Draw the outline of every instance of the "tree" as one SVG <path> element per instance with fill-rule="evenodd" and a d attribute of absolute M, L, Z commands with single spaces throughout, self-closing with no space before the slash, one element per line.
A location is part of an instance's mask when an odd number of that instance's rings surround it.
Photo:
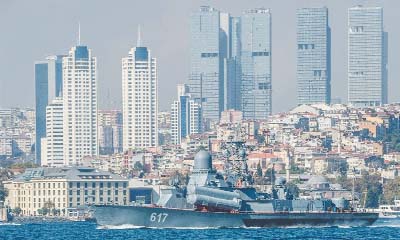
<path fill-rule="evenodd" d="M 383 195 L 382 202 L 386 204 L 393 204 L 395 199 L 400 199 L 400 177 L 398 177 L 392 180 L 389 180 L 384 184 L 383 189 Z"/>
<path fill-rule="evenodd" d="M 4 189 L 4 187 L 0 185 L 0 201 L 5 201 L 5 199 L 8 195 L 8 193 L 6 189 Z"/>
<path fill-rule="evenodd" d="M 380 176 L 371 174 L 371 175 L 367 172 L 363 172 L 361 178 L 355 179 L 355 192 L 361 193 L 361 197 L 360 202 L 361 206 L 368 208 L 376 208 L 380 205 L 379 200 L 381 197 L 383 192 L 383 188 L 380 180 Z M 353 179 L 348 179 L 343 185 L 345 189 L 352 189 Z"/>
<path fill-rule="evenodd" d="M 299 197 L 300 190 L 296 184 L 292 182 L 286 184 L 287 192 L 287 198 L 288 200 L 292 200 Z"/>
<path fill-rule="evenodd" d="M 264 177 L 265 175 L 265 179 L 266 177 L 272 185 L 274 183 L 276 179 L 275 172 L 273 169 L 274 168 L 268 168 L 266 171 Z"/>
<path fill-rule="evenodd" d="M 134 167 L 135 171 L 136 170 L 142 171 L 143 169 L 143 165 L 140 161 L 136 161 L 138 162 L 135 162 Z"/>
<path fill-rule="evenodd" d="M 17 208 L 12 209 L 12 212 L 17 215 L 21 214 L 22 210 L 20 207 L 15 207 Z"/>
<path fill-rule="evenodd" d="M 257 164 L 257 175 L 258 177 L 262 177 L 262 170 L 260 162 Z"/>

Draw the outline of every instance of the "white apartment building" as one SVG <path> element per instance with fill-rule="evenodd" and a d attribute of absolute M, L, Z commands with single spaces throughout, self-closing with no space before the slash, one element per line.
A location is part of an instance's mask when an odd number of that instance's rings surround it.
<path fill-rule="evenodd" d="M 201 106 L 193 100 L 191 98 L 187 93 L 186 89 L 188 89 L 185 85 L 179 84 L 177 88 L 178 90 L 178 100 L 173 102 L 171 106 L 171 133 L 172 143 L 177 145 L 181 143 L 182 139 L 185 138 L 191 134 L 196 134 L 201 133 L 201 127 L 202 121 Z"/>
<path fill-rule="evenodd" d="M 75 165 L 80 164 L 82 158 L 86 156 L 91 156 L 98 155 L 97 110 L 97 69 L 96 58 L 92 56 L 91 50 L 86 46 L 79 45 L 71 48 L 68 55 L 63 58 L 63 104 L 64 108 L 63 113 L 63 130 L 64 136 L 63 140 L 64 150 L 64 165 Z"/>
<path fill-rule="evenodd" d="M 62 97 L 56 97 L 46 108 L 46 137 L 41 139 L 41 152 L 42 150 L 41 159 L 41 165 L 44 166 L 55 167 L 59 167 L 64 165 L 63 142 L 63 101 Z"/>
<path fill-rule="evenodd" d="M 138 46 L 130 50 L 128 56 L 122 59 L 122 67 L 123 123 L 123 150 L 136 149 L 140 149 L 157 146 L 158 142 L 158 122 L 157 118 L 158 112 L 158 104 L 157 99 L 158 95 L 157 84 L 157 71 L 156 58 L 151 58 L 151 52 L 145 47 L 140 47 L 140 40 Z"/>

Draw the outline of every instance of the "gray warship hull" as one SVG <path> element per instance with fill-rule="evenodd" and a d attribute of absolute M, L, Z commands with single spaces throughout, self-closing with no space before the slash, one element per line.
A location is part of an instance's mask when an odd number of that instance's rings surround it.
<path fill-rule="evenodd" d="M 337 213 L 329 212 L 304 212 L 246 213 L 210 212 L 204 212 L 191 210 L 175 209 L 159 207 L 129 206 L 97 205 L 94 208 L 94 216 L 98 225 L 105 226 L 117 226 L 126 225 L 139 227 L 160 228 L 228 228 L 251 227 L 274 227 L 297 226 L 364 226 L 373 224 L 378 218 L 378 213 L 354 212 Z"/>

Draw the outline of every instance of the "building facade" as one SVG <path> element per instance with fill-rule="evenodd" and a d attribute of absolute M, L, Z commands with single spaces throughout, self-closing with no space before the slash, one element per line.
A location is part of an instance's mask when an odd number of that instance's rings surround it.
<path fill-rule="evenodd" d="M 62 97 L 57 97 L 47 106 L 46 111 L 46 137 L 41 139 L 42 151 L 42 157 L 41 166 L 60 167 L 64 165 L 63 142 L 63 101 Z"/>
<path fill-rule="evenodd" d="M 62 168 L 41 168 L 27 169 L 24 173 L 9 181 L 4 182 L 4 187 L 9 192 L 4 204 L 12 209 L 21 208 L 21 214 L 26 216 L 39 215 L 46 209 L 52 215 L 66 215 L 69 208 L 75 208 L 89 204 L 115 204 L 119 205 L 126 204 L 129 200 L 128 191 L 128 180 L 117 175 L 87 167 L 75 167 L 69 168 L 66 167 Z"/>
<path fill-rule="evenodd" d="M 188 135 L 201 133 L 202 125 L 202 121 L 201 107 L 198 103 L 191 99 L 187 92 L 181 89 L 186 89 L 185 85 L 178 85 L 178 100 L 174 102 L 171 106 L 171 137 L 172 143 L 177 145 L 181 143 L 182 139 L 187 137 Z"/>
<path fill-rule="evenodd" d="M 328 23 L 328 9 L 324 7 L 322 8 L 301 8 L 297 10 L 297 66 L 298 104 L 312 104 L 323 103 L 330 104 L 331 96 L 331 55 L 330 51 L 331 47 L 330 30 Z"/>
<path fill-rule="evenodd" d="M 380 7 L 367 7 L 358 6 L 348 9 L 348 103 L 356 107 L 373 106 L 378 106 L 387 103 L 387 33 L 384 32 L 383 23 L 383 9 Z"/>
<path fill-rule="evenodd" d="M 149 48 L 140 46 L 140 40 L 137 46 L 129 51 L 128 57 L 122 59 L 122 81 L 123 125 L 123 150 L 136 149 L 140 149 L 157 146 L 158 144 L 158 123 L 157 119 L 158 113 L 157 66 L 156 58 L 152 58 Z"/>
<path fill-rule="evenodd" d="M 98 106 L 97 93 L 97 62 L 90 49 L 87 46 L 79 45 L 71 48 L 68 55 L 63 58 L 63 123 L 63 130 L 64 136 L 63 140 L 64 152 L 64 165 L 79 165 L 83 157 L 88 156 L 93 156 L 98 155 L 98 141 L 97 110 Z"/>
<path fill-rule="evenodd" d="M 241 18 L 241 29 L 240 27 L 241 38 L 241 101 L 243 116 L 246 119 L 265 119 L 272 113 L 272 93 L 271 86 L 272 82 L 271 43 L 271 15 L 269 9 L 253 9 L 245 12 Z"/>
<path fill-rule="evenodd" d="M 99 130 L 98 128 L 99 136 L 99 151 L 100 155 L 110 155 L 116 153 L 122 152 L 123 144 L 122 145 L 123 140 L 122 129 L 123 124 L 122 123 L 122 112 L 118 110 L 99 110 L 98 118 L 98 122 Z"/>
<path fill-rule="evenodd" d="M 227 40 L 230 34 L 225 32 L 229 25 L 229 16 L 223 15 L 216 9 L 207 6 L 203 6 L 197 11 L 192 13 L 190 20 L 191 41 L 190 60 L 190 71 L 189 82 L 190 90 L 193 100 L 201 104 L 203 111 L 203 116 L 206 121 L 218 122 L 220 114 L 224 107 L 224 61 L 226 60 L 227 48 Z M 223 21 L 221 26 L 221 17 Z"/>
<path fill-rule="evenodd" d="M 36 157 L 36 164 L 40 165 L 41 161 L 41 138 L 46 137 L 46 108 L 48 104 L 56 97 L 60 97 L 62 94 L 63 81 L 62 66 L 62 62 L 63 56 L 48 56 L 45 61 L 41 61 L 35 62 L 35 89 L 36 131 L 35 151 Z"/>

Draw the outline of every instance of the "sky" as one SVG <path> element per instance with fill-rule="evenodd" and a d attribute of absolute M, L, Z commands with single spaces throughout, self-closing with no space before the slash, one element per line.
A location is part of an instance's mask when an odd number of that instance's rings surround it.
<path fill-rule="evenodd" d="M 50 55 L 67 54 L 69 49 L 77 43 L 79 21 L 81 25 L 81 43 L 90 47 L 98 62 L 98 90 L 99 109 L 121 109 L 121 58 L 127 56 L 130 48 L 134 47 L 136 43 L 138 25 L 141 26 L 142 45 L 147 46 L 158 60 L 159 88 L 159 110 L 168 110 L 176 97 L 176 84 L 187 82 L 189 74 L 189 57 L 190 47 L 189 24 L 190 13 L 203 5 L 210 5 L 224 12 L 228 12 L 235 16 L 240 16 L 242 12 L 248 9 L 261 7 L 270 8 L 272 15 L 272 72 L 273 112 L 284 112 L 296 106 L 296 9 L 302 7 L 329 7 L 329 21 L 332 32 L 332 98 L 341 98 L 344 104 L 347 100 L 347 8 L 361 4 L 365 6 L 380 6 L 384 8 L 384 26 L 389 35 L 389 102 L 400 102 L 400 43 L 400 28 L 398 24 L 400 7 L 400 0 L 144 0 L 115 0 L 109 1 L 87 0 L 0 0 L 0 108 L 17 107 L 34 107 L 34 62 L 43 60 Z"/>

